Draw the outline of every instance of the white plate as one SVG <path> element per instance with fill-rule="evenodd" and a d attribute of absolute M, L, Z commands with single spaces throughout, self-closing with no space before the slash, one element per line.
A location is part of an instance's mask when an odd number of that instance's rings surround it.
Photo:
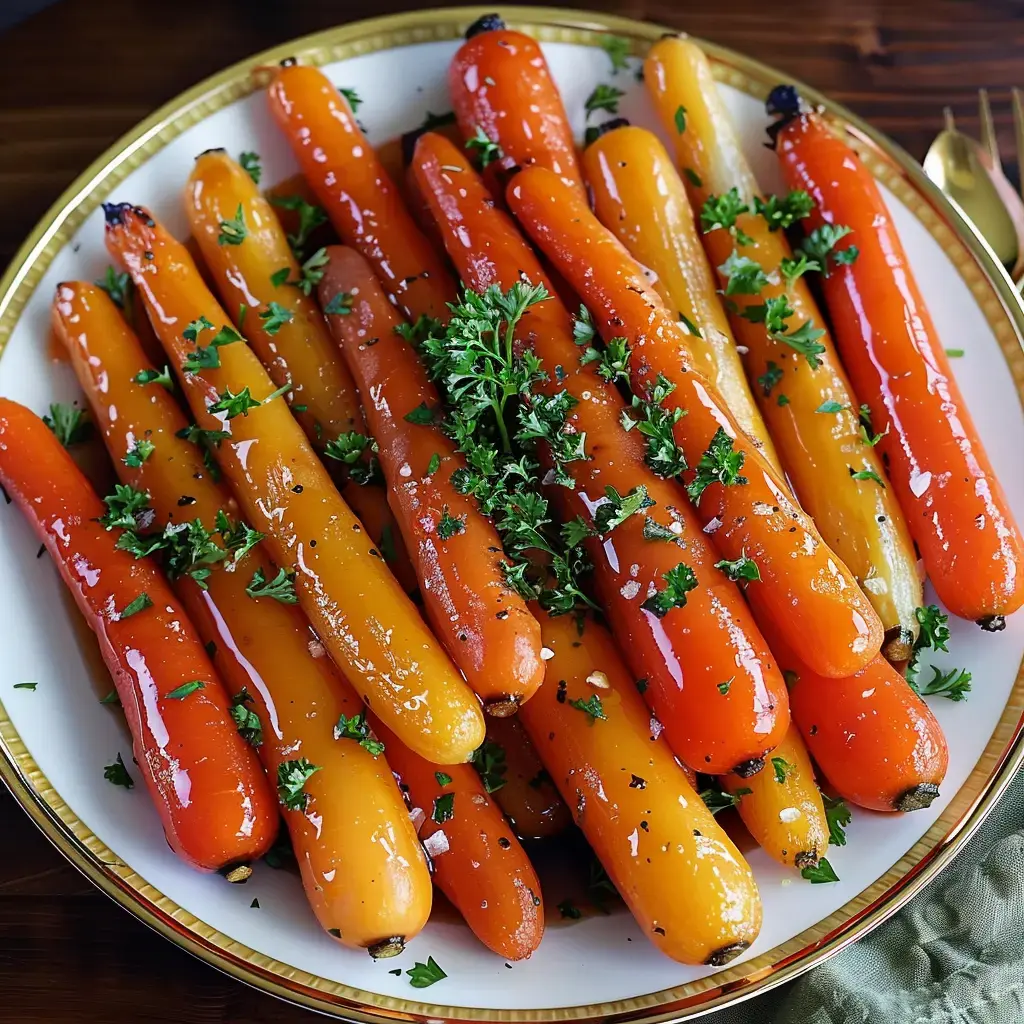
<path fill-rule="evenodd" d="M 858 927 L 877 920 L 910 893 L 905 877 L 976 800 L 990 801 L 1002 782 L 993 778 L 1020 711 L 1011 697 L 1024 649 L 1024 617 L 1012 616 L 1002 634 L 985 634 L 970 623 L 954 622 L 950 657 L 974 673 L 969 703 L 933 702 L 950 744 L 950 768 L 941 796 L 928 810 L 898 817 L 855 811 L 847 847 L 828 854 L 842 882 L 812 887 L 756 850 L 750 857 L 764 901 L 764 928 L 753 949 L 710 982 L 713 969 L 683 967 L 663 957 L 647 942 L 625 911 L 566 925 L 553 920 L 537 955 L 511 967 L 482 947 L 460 923 L 435 921 L 398 960 L 375 963 L 363 953 L 343 950 L 318 929 L 296 877 L 259 866 L 249 884 L 237 887 L 191 871 L 170 853 L 144 789 L 125 791 L 103 782 L 102 767 L 130 746 L 123 723 L 95 698 L 107 688 L 64 600 L 56 573 L 15 508 L 0 507 L 0 579 L 5 580 L 0 636 L 5 665 L 0 687 L 4 774 L 18 797 L 74 861 L 130 909 L 214 963 L 274 992 L 347 1015 L 416 1013 L 440 1017 L 525 1019 L 694 1012 L 720 999 L 720 980 L 735 994 L 751 992 L 750 974 L 780 978 L 814 959 L 807 947 L 840 926 L 849 938 L 852 919 L 879 897 L 883 902 Z M 0 361 L 0 392 L 44 413 L 50 401 L 80 397 L 70 371 L 47 358 L 49 301 L 62 279 L 100 277 L 106 265 L 100 199 L 145 204 L 181 236 L 187 229 L 180 192 L 197 153 L 214 146 L 261 153 L 265 185 L 290 175 L 298 168 L 271 121 L 262 91 L 251 92 L 241 65 L 165 108 L 76 183 L 16 260 L 0 293 L 0 343 L 10 333 Z M 974 238 L 962 241 L 945 225 L 956 217 L 899 168 L 899 159 L 860 136 L 887 189 L 887 199 L 945 346 L 966 350 L 953 367 L 1016 515 L 1024 522 L 1024 413 L 1007 357 L 1019 359 L 1019 307 L 1010 309 L 1007 284 Z M 376 142 L 420 124 L 425 112 L 449 110 L 444 78 L 458 29 L 476 15 L 466 11 L 421 13 L 333 31 L 253 59 L 245 68 L 293 53 L 320 63 L 338 85 L 355 88 L 366 102 L 358 114 Z M 658 29 L 613 19 L 525 9 L 510 18 L 538 34 L 577 131 L 583 133 L 583 101 L 597 83 L 610 80 L 610 59 L 578 25 L 606 25 L 637 40 L 656 38 Z M 723 91 L 764 190 L 782 188 L 774 156 L 763 147 L 765 119 L 761 102 L 742 89 L 763 92 L 777 77 L 733 55 L 715 51 Z M 613 79 L 627 94 L 620 111 L 636 123 L 658 127 L 644 91 L 631 72 Z M 389 972 L 431 955 L 449 978 L 423 993 Z M 11 689 L 27 679 L 39 682 L 36 691 Z M 961 839 L 981 819 L 960 822 Z M 545 893 L 552 908 L 565 894 Z"/>

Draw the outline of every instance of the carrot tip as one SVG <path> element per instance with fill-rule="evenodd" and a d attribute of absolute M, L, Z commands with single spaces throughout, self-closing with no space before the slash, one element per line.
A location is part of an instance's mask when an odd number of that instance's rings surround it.
<path fill-rule="evenodd" d="M 493 717 L 500 718 L 505 718 L 510 717 L 516 714 L 520 705 L 520 701 L 518 697 L 512 696 L 498 697 L 488 701 L 484 705 L 484 709 L 487 714 Z"/>
<path fill-rule="evenodd" d="M 912 631 L 901 625 L 896 625 L 885 631 L 881 652 L 887 661 L 895 665 L 905 663 L 912 656 L 915 639 Z"/>
<path fill-rule="evenodd" d="M 253 870 L 251 866 L 247 863 L 241 864 L 229 865 L 219 870 L 221 874 L 229 883 L 236 884 L 244 884 L 251 877 Z"/>
<path fill-rule="evenodd" d="M 820 855 L 815 849 L 801 852 L 794 856 L 794 866 L 798 869 L 802 869 L 810 867 L 817 867 L 820 860 Z"/>
<path fill-rule="evenodd" d="M 105 220 L 108 225 L 120 225 L 124 223 L 124 216 L 127 211 L 131 210 L 131 204 L 127 203 L 103 203 L 102 206 L 104 213 Z"/>
<path fill-rule="evenodd" d="M 988 632 L 998 632 L 1004 630 L 1006 625 L 1005 615 L 990 615 L 977 620 L 977 624 L 984 630 Z"/>
<path fill-rule="evenodd" d="M 198 154 L 195 158 L 196 161 L 209 154 L 214 154 L 227 152 L 223 147 L 211 147 Z"/>
<path fill-rule="evenodd" d="M 704 961 L 705 965 L 717 967 L 724 966 L 747 949 L 749 948 L 750 942 L 742 941 L 721 948 L 715 951 Z"/>
<path fill-rule="evenodd" d="M 367 951 L 373 959 L 387 959 L 401 954 L 405 948 L 405 941 L 404 936 L 393 936 L 382 940 L 367 947 Z"/>
<path fill-rule="evenodd" d="M 921 783 L 910 788 L 892 802 L 895 810 L 903 812 L 910 812 L 915 810 L 927 808 L 939 796 L 939 786 L 934 783 Z"/>
<path fill-rule="evenodd" d="M 296 66 L 298 65 L 298 58 L 291 56 L 283 59 L 279 62 L 279 66 L 284 68 Z"/>
<path fill-rule="evenodd" d="M 619 128 L 630 126 L 630 122 L 627 118 L 617 117 L 602 123 L 595 127 L 588 129 L 586 139 L 588 145 L 610 132 Z"/>
<path fill-rule="evenodd" d="M 765 767 L 765 761 L 763 757 L 758 757 L 742 762 L 734 767 L 731 771 L 739 777 L 745 779 L 753 776 L 760 772 Z"/>
<path fill-rule="evenodd" d="M 482 16 L 469 25 L 464 34 L 465 39 L 469 40 L 475 36 L 486 32 L 502 30 L 506 28 L 506 24 L 499 14 L 495 13 L 490 13 Z"/>

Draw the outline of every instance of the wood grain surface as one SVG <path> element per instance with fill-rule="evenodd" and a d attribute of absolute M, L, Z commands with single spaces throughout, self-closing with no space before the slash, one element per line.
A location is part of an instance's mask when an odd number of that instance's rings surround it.
<path fill-rule="evenodd" d="M 423 7 L 417 0 L 172 0 L 63 0 L 0 35 L 0 266 L 7 263 L 26 234 L 77 173 L 138 120 L 198 80 L 267 46 L 344 21 Z M 989 87 L 1002 149 L 1014 165 L 1008 89 L 1024 85 L 1024 5 L 1018 0 L 790 0 L 775 4 L 757 0 L 616 0 L 592 0 L 582 5 L 563 0 L 563 6 L 586 6 L 682 29 L 766 61 L 833 96 L 894 138 L 919 160 L 941 125 L 943 106 L 952 107 L 962 128 L 977 134 L 976 89 Z M 143 1022 L 186 1024 L 315 1021 L 314 1015 L 285 1006 L 210 969 L 146 929 L 100 894 L 54 851 L 6 792 L 0 789 L 0 1022 Z"/>

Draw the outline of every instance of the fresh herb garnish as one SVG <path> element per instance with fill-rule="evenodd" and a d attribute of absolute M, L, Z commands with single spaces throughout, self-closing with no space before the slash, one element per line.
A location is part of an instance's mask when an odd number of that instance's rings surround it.
<path fill-rule="evenodd" d="M 301 195 L 289 195 L 287 196 L 270 196 L 270 203 L 279 208 L 297 212 L 299 219 L 299 225 L 296 232 L 287 236 L 290 246 L 298 259 L 312 232 L 327 221 L 327 215 L 321 206 L 308 203 Z"/>
<path fill-rule="evenodd" d="M 840 412 L 847 407 L 834 400 L 825 400 L 814 412 L 822 414 L 832 414 Z"/>
<path fill-rule="evenodd" d="M 733 187 L 724 195 L 711 195 L 705 200 L 700 212 L 700 221 L 702 233 L 706 234 L 719 229 L 724 229 L 733 234 L 739 244 L 748 245 L 752 243 L 752 239 L 736 227 L 736 221 L 740 214 L 748 212 L 749 208 L 741 198 L 737 188 Z"/>
<path fill-rule="evenodd" d="M 859 481 L 869 480 L 874 482 L 884 489 L 886 485 L 876 471 L 869 468 L 855 471 L 852 467 L 848 467 L 849 473 L 852 479 Z"/>
<path fill-rule="evenodd" d="M 697 465 L 696 474 L 692 481 L 686 485 L 687 492 L 694 504 L 698 504 L 702 495 L 708 486 L 718 482 L 724 486 L 745 485 L 749 481 L 740 474 L 745 458 L 745 453 L 734 449 L 733 440 L 723 428 L 719 427 Z"/>
<path fill-rule="evenodd" d="M 239 163 L 243 170 L 245 170 L 255 184 L 259 185 L 262 175 L 262 170 L 260 161 L 260 157 L 256 152 L 246 151 L 239 154 Z"/>
<path fill-rule="evenodd" d="M 147 593 L 143 592 L 130 602 L 117 616 L 117 621 L 121 621 L 152 607 L 153 603 Z"/>
<path fill-rule="evenodd" d="M 49 414 L 42 417 L 44 423 L 50 429 L 65 448 L 88 439 L 91 429 L 91 424 L 85 416 L 84 411 L 76 408 L 72 405 L 60 403 L 52 403 L 49 407 Z"/>
<path fill-rule="evenodd" d="M 759 568 L 756 562 L 741 552 L 740 557 L 734 560 L 723 559 L 715 563 L 715 567 L 721 570 L 734 582 L 749 582 L 761 580 Z"/>
<path fill-rule="evenodd" d="M 674 114 L 674 123 L 678 134 L 683 134 L 686 129 L 686 124 L 687 108 L 681 104 L 677 108 Z"/>
<path fill-rule="evenodd" d="M 859 252 L 856 246 L 851 245 L 842 250 L 836 250 L 836 244 L 851 233 L 853 229 L 844 225 L 834 225 L 826 223 L 815 229 L 805 238 L 800 248 L 795 251 L 796 255 L 804 255 L 815 262 L 826 277 L 829 276 L 829 258 L 834 265 L 850 265 L 857 259 Z"/>
<path fill-rule="evenodd" d="M 255 748 L 261 746 L 263 741 L 262 725 L 256 712 L 245 706 L 252 703 L 253 699 L 244 687 L 231 700 L 230 714 L 238 732 L 246 742 Z"/>
<path fill-rule="evenodd" d="M 931 666 L 933 675 L 929 681 L 922 683 L 916 676 L 908 677 L 909 685 L 921 696 L 943 696 L 954 702 L 964 701 L 971 689 L 972 673 L 965 669 L 952 669 L 946 672 L 935 666 Z"/>
<path fill-rule="evenodd" d="M 231 563 L 239 563 L 265 536 L 240 519 L 237 525 L 232 525 L 231 521 L 223 510 L 218 510 L 215 521 L 216 527 L 221 536 L 224 546 L 231 555 Z"/>
<path fill-rule="evenodd" d="M 135 383 L 143 386 L 152 383 L 158 383 L 168 391 L 174 391 L 174 383 L 168 366 L 165 365 L 162 370 L 152 369 L 153 368 L 143 370 L 136 374 L 133 379 Z"/>
<path fill-rule="evenodd" d="M 428 957 L 427 963 L 415 962 L 413 968 L 405 972 L 410 978 L 410 986 L 417 988 L 426 988 L 447 977 L 446 973 L 438 966 L 432 957 Z"/>
<path fill-rule="evenodd" d="M 13 689 L 25 689 L 33 692 L 37 689 L 38 683 L 37 681 L 26 681 L 13 684 Z"/>
<path fill-rule="evenodd" d="M 321 770 L 321 766 L 314 765 L 305 758 L 301 758 L 282 762 L 277 768 L 277 784 L 279 800 L 286 809 L 301 811 L 305 810 L 308 800 L 308 795 L 304 790 L 305 784 L 314 773 Z"/>
<path fill-rule="evenodd" d="M 602 111 L 613 114 L 618 113 L 619 100 L 626 94 L 616 87 L 601 83 L 597 85 L 587 98 L 584 105 L 587 118 L 595 112 Z"/>
<path fill-rule="evenodd" d="M 354 114 L 357 113 L 363 101 L 357 92 L 351 88 L 339 88 L 339 92 L 344 96 Z"/>
<path fill-rule="evenodd" d="M 375 758 L 384 752 L 385 747 L 383 743 L 373 737 L 366 719 L 366 713 L 364 709 L 351 716 L 340 715 L 334 729 L 334 736 L 336 740 L 344 738 L 356 741 Z"/>
<path fill-rule="evenodd" d="M 283 326 L 294 321 L 294 312 L 271 300 L 266 310 L 258 314 L 259 318 L 263 323 L 263 328 L 266 334 L 273 336 L 277 334 Z"/>
<path fill-rule="evenodd" d="M 580 356 L 580 365 L 586 365 L 596 361 L 596 369 L 599 375 L 607 382 L 614 382 L 620 377 L 627 382 L 629 378 L 629 363 L 631 351 L 626 339 L 622 337 L 615 337 L 610 339 L 602 350 L 589 345 Z"/>
<path fill-rule="evenodd" d="M 446 541 L 465 531 L 465 519 L 460 517 L 455 517 L 451 516 L 448 505 L 444 505 L 442 509 L 442 515 L 438 522 L 436 530 L 438 536 L 441 540 Z"/>
<path fill-rule="evenodd" d="M 234 218 L 226 220 L 220 222 L 220 233 L 217 240 L 220 246 L 231 245 L 240 245 L 248 235 L 248 230 L 245 223 L 243 207 L 239 202 Z"/>
<path fill-rule="evenodd" d="M 246 590 L 247 595 L 254 599 L 263 598 L 270 598 L 284 604 L 294 604 L 298 601 L 295 589 L 295 574 L 282 567 L 271 581 L 267 580 L 261 566 L 255 572 Z"/>
<path fill-rule="evenodd" d="M 607 720 L 600 697 L 595 693 L 585 700 L 582 698 L 577 698 L 569 701 L 569 706 L 588 715 L 591 725 L 598 720 Z"/>
<path fill-rule="evenodd" d="M 657 503 L 649 497 L 645 486 L 640 484 L 625 495 L 621 495 L 613 486 L 605 487 L 605 498 L 593 511 L 594 524 L 599 534 L 607 534 L 635 514 Z"/>
<path fill-rule="evenodd" d="M 750 788 L 738 788 L 734 793 L 730 793 L 716 785 L 701 790 L 699 794 L 708 809 L 714 815 L 738 805 L 743 797 L 752 793 Z"/>
<path fill-rule="evenodd" d="M 573 332 L 574 342 L 580 346 L 589 346 L 596 337 L 596 330 L 589 310 L 582 303 L 573 322 Z"/>
<path fill-rule="evenodd" d="M 642 534 L 645 540 L 656 541 L 675 541 L 679 539 L 678 534 L 669 527 L 667 527 L 660 523 L 649 517 L 645 517 Z"/>
<path fill-rule="evenodd" d="M 324 269 L 329 261 L 326 249 L 320 248 L 301 264 L 298 279 L 288 282 L 301 290 L 305 295 L 310 296 L 314 287 L 318 285 L 323 278 L 325 271 Z"/>
<path fill-rule="evenodd" d="M 121 754 L 119 753 L 116 758 L 115 762 L 104 767 L 104 778 L 111 783 L 115 785 L 130 789 L 134 787 L 134 781 L 128 771 L 123 761 Z"/>
<path fill-rule="evenodd" d="M 759 196 L 754 197 L 754 211 L 764 218 L 772 232 L 791 227 L 796 221 L 806 218 L 814 209 L 813 199 L 805 190 L 795 190 L 782 197 L 771 195 L 763 200 Z"/>
<path fill-rule="evenodd" d="M 783 257 L 780 263 L 779 269 L 786 283 L 787 289 L 791 289 L 799 278 L 812 271 L 820 271 L 821 267 L 816 261 L 808 259 L 805 254 L 799 253 L 795 258 Z"/>
<path fill-rule="evenodd" d="M 439 771 L 435 771 L 434 776 L 438 785 L 442 787 L 452 784 L 452 776 L 445 772 Z"/>
<path fill-rule="evenodd" d="M 866 404 L 862 404 L 859 408 L 858 416 L 859 420 L 859 431 L 861 442 L 866 445 L 872 447 L 876 446 L 880 440 L 888 434 L 889 430 L 889 424 L 882 433 L 874 433 L 872 423 L 871 412 L 870 407 Z"/>
<path fill-rule="evenodd" d="M 623 411 L 621 421 L 623 428 L 628 431 L 635 427 L 647 440 L 645 459 L 647 465 L 656 475 L 667 478 L 676 476 L 687 468 L 685 456 L 675 440 L 674 427 L 684 413 L 678 406 L 666 410 L 662 405 L 675 389 L 675 385 L 659 373 L 653 385 L 648 385 L 645 398 L 634 395 L 632 399 L 632 408 L 630 412 Z"/>
<path fill-rule="evenodd" d="M 440 467 L 441 461 L 440 455 L 435 452 L 432 455 L 428 463 L 426 474 L 428 476 L 432 476 L 437 472 Z"/>
<path fill-rule="evenodd" d="M 829 844 L 836 847 L 845 846 L 847 842 L 845 827 L 849 825 L 852 819 L 852 815 L 845 802 L 840 798 L 831 798 L 827 796 L 823 796 L 824 809 L 829 830 Z"/>
<path fill-rule="evenodd" d="M 734 249 L 725 262 L 717 268 L 727 281 L 724 291 L 725 296 L 737 295 L 759 295 L 762 289 L 769 283 L 768 278 L 760 264 L 751 258 L 743 256 Z"/>
<path fill-rule="evenodd" d="M 784 373 L 782 369 L 773 361 L 767 362 L 765 373 L 757 377 L 757 383 L 761 386 L 763 397 L 769 397 L 774 387 L 782 380 Z"/>
<path fill-rule="evenodd" d="M 195 692 L 205 688 L 205 682 L 198 680 L 192 680 L 182 684 L 169 692 L 165 695 L 165 699 L 181 700 Z"/>
<path fill-rule="evenodd" d="M 105 291 L 113 302 L 123 311 L 127 311 L 132 294 L 133 286 L 130 276 L 127 272 L 117 272 L 114 267 L 108 265 L 103 278 L 94 282 L 96 286 Z"/>
<path fill-rule="evenodd" d="M 434 798 L 431 816 L 432 820 L 438 824 L 443 824 L 454 817 L 454 806 L 455 792 L 443 794 Z"/>
<path fill-rule="evenodd" d="M 801 876 L 813 884 L 818 884 L 836 882 L 840 881 L 838 876 L 827 859 L 822 858 L 816 866 L 810 866 L 804 867 L 801 871 Z"/>
<path fill-rule="evenodd" d="M 785 782 L 789 774 L 795 770 L 794 766 L 781 757 L 776 756 L 771 758 L 771 763 L 776 782 L 781 784 Z"/>
<path fill-rule="evenodd" d="M 99 520 L 107 530 L 118 529 L 135 531 L 141 524 L 141 520 L 152 522 L 154 517 L 149 506 L 149 495 L 129 485 L 115 484 L 113 494 L 105 497 L 104 501 L 107 506 L 107 511 Z"/>
<path fill-rule="evenodd" d="M 340 434 L 336 439 L 328 442 L 324 449 L 324 455 L 348 465 L 350 478 L 356 483 L 362 485 L 378 480 L 381 475 L 378 462 L 374 454 L 376 446 L 372 438 L 355 431 Z"/>
<path fill-rule="evenodd" d="M 686 594 L 696 588 L 698 582 L 692 569 L 684 563 L 680 563 L 675 567 L 669 570 L 662 577 L 667 585 L 648 597 L 641 606 L 645 610 L 650 612 L 658 618 L 663 618 L 672 609 L 685 607 L 687 601 Z"/>
<path fill-rule="evenodd" d="M 628 39 L 613 35 L 605 35 L 600 38 L 599 44 L 609 57 L 611 63 L 613 76 L 620 70 L 628 69 L 628 57 L 631 45 Z"/>
<path fill-rule="evenodd" d="M 208 345 L 198 347 L 186 359 L 182 366 L 183 371 L 191 373 L 198 373 L 205 369 L 215 369 L 221 366 L 219 348 L 243 340 L 240 334 L 230 326 L 225 325 L 211 340 Z M 186 330 L 185 335 L 187 340 L 196 340 L 201 331 L 208 328 L 212 329 L 213 325 L 201 318 L 205 322 L 203 326 L 198 326 L 200 321 L 194 321 Z M 195 329 L 192 338 L 188 339 L 188 334 Z"/>
<path fill-rule="evenodd" d="M 488 137 L 482 126 L 478 126 L 474 135 L 464 143 L 466 149 L 477 153 L 481 168 L 484 169 L 494 162 L 503 158 L 504 154 L 499 144 Z"/>
<path fill-rule="evenodd" d="M 503 747 L 495 741 L 488 739 L 473 753 L 471 762 L 479 775 L 487 793 L 492 794 L 505 786 L 507 781 L 505 777 L 507 771 L 506 754 Z"/>

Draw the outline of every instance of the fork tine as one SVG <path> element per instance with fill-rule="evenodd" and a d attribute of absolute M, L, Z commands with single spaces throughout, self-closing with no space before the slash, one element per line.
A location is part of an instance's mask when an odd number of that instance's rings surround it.
<path fill-rule="evenodd" d="M 979 89 L 979 114 L 981 138 L 981 143 L 989 152 L 994 167 L 1001 170 L 1001 164 L 992 114 L 987 89 Z"/>
<path fill-rule="evenodd" d="M 1011 91 L 1015 138 L 1016 156 L 1018 167 L 1018 175 L 1021 179 L 1020 184 L 1021 194 L 1024 198 L 1024 95 L 1019 88 L 1014 87 Z"/>

